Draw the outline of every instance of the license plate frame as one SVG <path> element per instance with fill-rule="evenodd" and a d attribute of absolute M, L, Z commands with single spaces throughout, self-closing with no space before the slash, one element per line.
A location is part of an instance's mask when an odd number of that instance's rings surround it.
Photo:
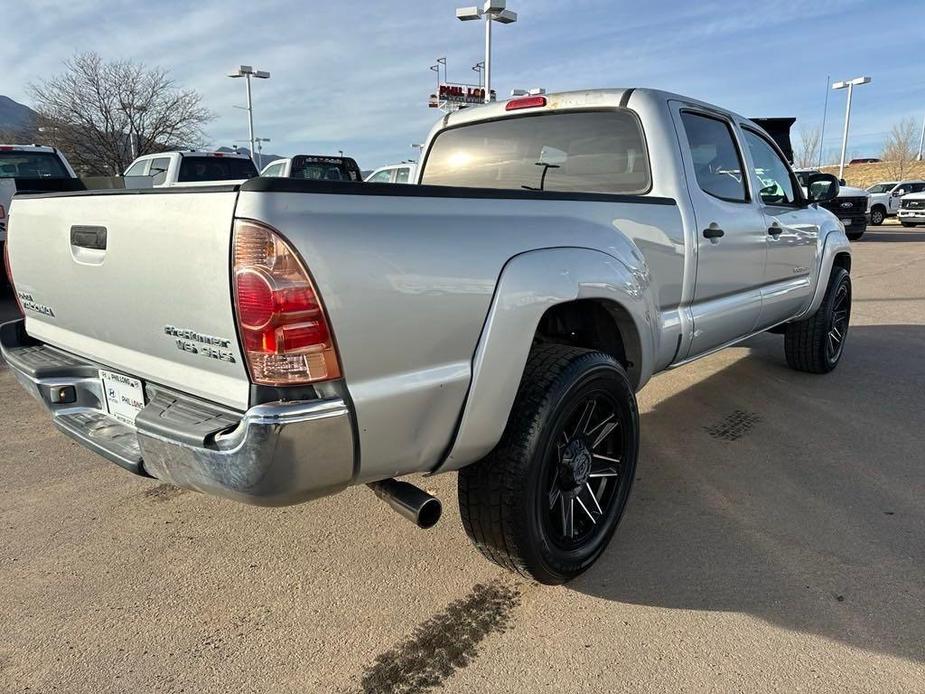
<path fill-rule="evenodd" d="M 135 417 L 145 407 L 144 386 L 143 382 L 139 379 L 106 369 L 100 369 L 99 373 L 103 394 L 103 403 L 109 415 L 118 421 L 133 428 L 135 427 Z"/>

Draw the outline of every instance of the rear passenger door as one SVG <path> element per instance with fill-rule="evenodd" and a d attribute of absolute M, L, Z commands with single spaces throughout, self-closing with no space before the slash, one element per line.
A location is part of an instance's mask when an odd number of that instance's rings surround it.
<path fill-rule="evenodd" d="M 754 331 L 761 312 L 761 285 L 765 269 L 767 228 L 762 212 L 752 200 L 741 147 L 734 125 L 725 115 L 673 102 L 673 115 L 679 138 L 689 192 L 697 224 L 697 273 L 691 310 L 694 329 L 689 357 L 706 352 Z"/>

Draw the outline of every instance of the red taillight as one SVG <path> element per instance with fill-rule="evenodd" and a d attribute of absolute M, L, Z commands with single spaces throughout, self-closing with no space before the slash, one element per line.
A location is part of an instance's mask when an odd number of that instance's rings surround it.
<path fill-rule="evenodd" d="M 6 275 L 11 288 L 12 293 L 16 300 L 20 315 L 24 317 L 24 312 L 22 304 L 15 287 L 9 257 L 9 231 L 8 233 L 7 240 L 3 247 L 3 259 Z"/>
<path fill-rule="evenodd" d="M 0 220 L 4 219 L 6 215 L 5 210 L 3 205 L 0 205 Z"/>
<path fill-rule="evenodd" d="M 0 146 L 0 151 L 13 151 L 14 149 L 14 147 L 10 146 Z"/>
<path fill-rule="evenodd" d="M 338 378 L 341 374 L 338 358 L 323 307 L 307 271 L 300 258 L 284 239 L 269 227 L 247 220 L 237 220 L 235 224 L 233 270 L 236 313 L 243 346 L 252 379 L 255 383 L 270 385 L 296 385 Z"/>
<path fill-rule="evenodd" d="M 546 106 L 547 101 L 545 96 L 528 96 L 528 97 L 513 99 L 506 103 L 505 110 L 509 111 L 535 107 Z"/>

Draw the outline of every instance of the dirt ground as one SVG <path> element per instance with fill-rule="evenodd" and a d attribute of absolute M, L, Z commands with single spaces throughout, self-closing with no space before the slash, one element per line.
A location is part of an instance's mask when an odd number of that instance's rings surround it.
<path fill-rule="evenodd" d="M 566 587 L 546 588 L 515 578 L 485 562 L 468 543 L 458 518 L 454 474 L 423 481 L 445 501 L 445 519 L 432 531 L 419 531 L 362 488 L 287 510 L 251 508 L 131 476 L 60 435 L 4 367 L 0 374 L 0 692 L 274 692 L 730 692 L 925 692 L 925 290 L 925 230 L 878 229 L 854 244 L 854 311 L 845 357 L 835 374 L 814 377 L 787 369 L 780 336 L 765 335 L 687 367 L 656 377 L 640 395 L 643 434 L 638 476 L 626 515 L 608 551 L 593 569 Z"/>

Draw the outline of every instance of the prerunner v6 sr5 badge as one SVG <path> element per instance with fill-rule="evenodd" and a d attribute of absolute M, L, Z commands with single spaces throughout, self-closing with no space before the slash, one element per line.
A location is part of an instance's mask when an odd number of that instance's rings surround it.
<path fill-rule="evenodd" d="M 165 325 L 164 333 L 175 338 L 176 345 L 179 350 L 230 363 L 235 363 L 235 359 L 231 349 L 231 340 L 204 334 L 194 330 L 179 328 L 172 325 Z"/>

